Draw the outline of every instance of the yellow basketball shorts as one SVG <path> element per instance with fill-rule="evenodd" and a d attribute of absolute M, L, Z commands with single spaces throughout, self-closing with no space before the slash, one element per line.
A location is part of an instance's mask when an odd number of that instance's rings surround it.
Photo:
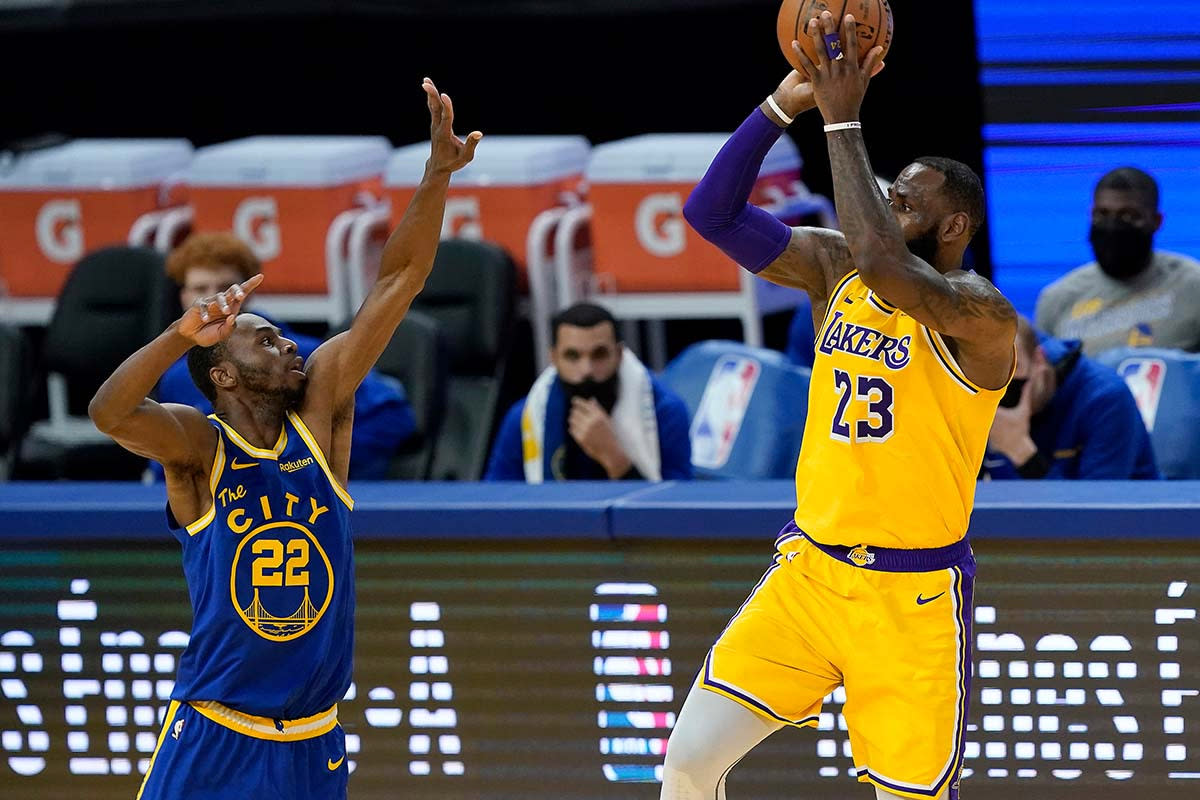
<path fill-rule="evenodd" d="M 777 543 L 780 553 L 710 650 L 697 681 L 704 688 L 719 693 L 772 720 L 796 726 L 816 726 L 824 697 L 844 684 L 847 699 L 844 708 L 858 778 L 905 797 L 934 799 L 950 785 L 950 800 L 957 798 L 970 683 L 972 599 L 975 562 L 967 540 L 940 549 L 912 550 L 824 545 L 792 526 L 786 527 Z"/>

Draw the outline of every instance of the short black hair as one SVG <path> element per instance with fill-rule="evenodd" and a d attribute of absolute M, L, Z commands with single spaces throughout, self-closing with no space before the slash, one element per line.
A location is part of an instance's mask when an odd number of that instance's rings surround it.
<path fill-rule="evenodd" d="M 208 400 L 212 404 L 216 404 L 217 390 L 210 377 L 210 370 L 227 357 L 226 341 L 222 341 L 208 347 L 204 347 L 197 345 L 190 348 L 187 354 L 187 362 L 188 370 L 193 382 L 197 388 Z"/>
<path fill-rule="evenodd" d="M 1147 207 L 1155 212 L 1159 209 L 1159 188 L 1155 179 L 1145 171 L 1131 166 L 1125 166 L 1111 170 L 1101 177 L 1096 186 L 1095 194 L 1104 189 L 1136 193 Z"/>
<path fill-rule="evenodd" d="M 621 343 L 621 334 L 615 318 L 610 311 L 603 307 L 595 304 L 583 302 L 575 304 L 557 313 L 551 320 L 551 347 L 556 346 L 559 328 L 563 325 L 569 325 L 582 328 L 592 328 L 607 321 L 612 325 L 616 342 Z"/>
<path fill-rule="evenodd" d="M 961 162 L 943 157 L 926 156 L 915 159 L 916 163 L 935 169 L 945 177 L 943 191 L 955 213 L 964 211 L 970 219 L 969 234 L 972 238 L 983 225 L 986 217 L 986 209 L 982 181 L 972 168 Z"/>

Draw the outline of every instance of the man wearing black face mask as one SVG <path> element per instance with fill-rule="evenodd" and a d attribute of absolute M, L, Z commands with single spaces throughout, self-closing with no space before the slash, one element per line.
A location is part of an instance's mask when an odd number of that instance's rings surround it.
<path fill-rule="evenodd" d="M 1102 176 L 1095 189 L 1089 238 L 1096 260 L 1073 271 L 1044 289 L 1037 303 L 1036 320 L 1038 328 L 1060 338 L 1081 340 L 1084 352 L 1091 355 L 1122 346 L 1151 346 L 1200 352 L 1200 263 L 1183 255 L 1153 250 L 1153 237 L 1162 224 L 1157 183 L 1149 174 L 1132 167 L 1121 167 Z"/>
<path fill-rule="evenodd" d="M 497 435 L 484 480 L 524 480 L 529 483 L 563 480 L 645 479 L 653 481 L 692 478 L 688 413 L 683 400 L 657 381 L 632 353 L 621 345 L 614 317 L 604 308 L 582 302 L 559 313 L 552 321 L 551 365 L 535 382 L 528 395 L 508 412 Z"/>
<path fill-rule="evenodd" d="M 1018 325 L 1016 371 L 995 415 L 981 474 L 989 479 L 1159 479 L 1148 433 L 1133 398 L 1124 381 L 1114 371 L 1082 355 L 1079 341 L 1065 341 L 1038 334 L 1023 316 Z"/>

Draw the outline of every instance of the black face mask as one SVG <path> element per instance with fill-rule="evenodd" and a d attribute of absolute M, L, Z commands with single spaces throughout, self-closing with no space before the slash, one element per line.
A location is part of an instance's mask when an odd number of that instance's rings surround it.
<path fill-rule="evenodd" d="M 1010 382 L 1005 393 L 999 401 L 1000 406 L 1006 408 L 1015 408 L 1019 403 L 1022 395 L 1023 389 L 1028 380 L 1027 378 L 1013 378 Z"/>
<path fill-rule="evenodd" d="M 935 265 L 935 260 L 938 249 L 938 239 L 935 225 L 928 230 L 911 240 L 906 240 L 906 246 L 911 253 L 931 265 Z"/>
<path fill-rule="evenodd" d="M 1153 232 L 1126 222 L 1117 221 L 1112 223 L 1093 224 L 1090 230 L 1089 239 L 1097 262 L 1104 273 L 1115 280 L 1127 280 L 1143 272 L 1149 264 L 1152 251 Z"/>
<path fill-rule="evenodd" d="M 604 381 L 598 381 L 589 377 L 578 383 L 570 383 L 559 378 L 559 381 L 563 388 L 569 408 L 570 402 L 573 397 L 579 397 L 584 399 L 593 398 L 611 415 L 617 399 L 618 383 L 618 376 L 615 372 L 612 377 Z"/>

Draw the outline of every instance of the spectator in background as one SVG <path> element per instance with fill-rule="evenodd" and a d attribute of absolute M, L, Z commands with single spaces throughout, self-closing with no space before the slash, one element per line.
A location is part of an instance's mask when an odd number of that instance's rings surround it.
<path fill-rule="evenodd" d="M 1096 260 L 1078 268 L 1046 287 L 1039 296 L 1035 317 L 1038 329 L 1060 338 L 1081 340 L 1085 354 L 1092 355 L 1121 346 L 1151 346 L 1200 352 L 1200 263 L 1183 255 L 1153 249 L 1153 237 L 1162 225 L 1157 182 L 1149 174 L 1132 167 L 1121 167 L 1102 176 L 1095 189 L 1091 215 L 1090 241 Z"/>
<path fill-rule="evenodd" d="M 1018 324 L 1016 372 L 996 412 L 983 465 L 983 476 L 995 479 L 1154 479 L 1159 478 L 1149 436 L 1135 402 L 1124 381 L 1112 370 L 1082 355 L 1079 341 L 1065 341 L 1036 333 L 1027 319 L 1021 317 Z"/>
<path fill-rule="evenodd" d="M 402 385 L 392 377 L 371 371 L 356 390 L 349 476 L 351 480 L 375 480 L 387 478 L 391 460 L 400 445 L 415 429 L 415 421 Z M 191 236 L 168 257 L 166 272 L 180 287 L 180 301 L 185 311 L 198 298 L 214 295 L 261 272 L 261 264 L 247 245 L 230 233 L 200 233 Z M 191 405 L 206 414 L 212 413 L 212 406 L 191 380 L 185 357 L 181 358 L 164 373 L 157 387 L 157 401 Z M 298 354 L 307 359 L 322 341 L 316 338 L 297 333 L 255 309 L 256 313 L 275 324 L 286 338 L 296 342 Z M 153 463 L 152 470 L 158 479 L 162 478 L 162 466 Z"/>
<path fill-rule="evenodd" d="M 492 450 L 484 480 L 508 480 L 541 483 L 548 480 L 664 480 L 692 478 L 688 412 L 682 399 L 663 386 L 620 340 L 615 320 L 606 309 L 582 302 L 563 310 L 552 319 L 551 366 L 538 377 L 526 398 L 516 403 L 505 416 Z"/>

